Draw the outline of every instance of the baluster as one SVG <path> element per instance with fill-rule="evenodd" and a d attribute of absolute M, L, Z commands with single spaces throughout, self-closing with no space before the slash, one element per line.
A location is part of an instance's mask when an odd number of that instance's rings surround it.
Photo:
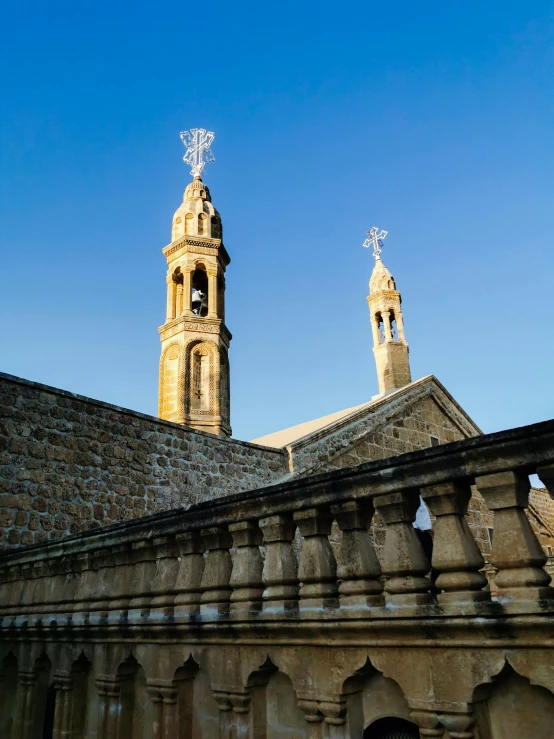
<path fill-rule="evenodd" d="M 337 571 L 341 608 L 353 608 L 384 605 L 384 600 L 382 593 L 383 587 L 380 580 L 381 570 L 369 532 L 368 527 L 374 513 L 373 501 L 369 500 L 351 501 L 331 506 L 331 511 L 342 533 L 338 556 Z"/>
<path fill-rule="evenodd" d="M 546 488 L 549 493 L 551 498 L 554 499 L 554 465 L 548 465 L 537 468 L 536 472 L 541 481 Z"/>
<path fill-rule="evenodd" d="M 191 531 L 175 535 L 180 554 L 180 564 L 175 586 L 177 593 L 174 602 L 174 621 L 187 621 L 196 616 L 200 611 L 200 606 L 202 590 L 202 576 L 204 568 L 204 545 L 198 531 Z"/>
<path fill-rule="evenodd" d="M 292 544 L 296 526 L 289 514 L 283 514 L 264 518 L 259 523 L 267 549 L 263 570 L 263 580 L 265 587 L 263 594 L 263 614 L 267 617 L 281 617 L 295 614 L 298 606 L 298 587 L 297 564 L 295 553 Z"/>
<path fill-rule="evenodd" d="M 234 556 L 230 584 L 233 588 L 231 599 L 231 611 L 234 616 L 242 616 L 259 611 L 262 605 L 263 582 L 262 577 L 263 564 L 259 546 L 262 542 L 262 535 L 257 523 L 249 520 L 228 525 L 233 541 L 233 545 L 237 550 Z"/>
<path fill-rule="evenodd" d="M 179 570 L 178 547 L 172 537 L 160 537 L 153 540 L 156 556 L 156 570 L 152 589 L 153 597 L 150 604 L 149 622 L 162 622 L 172 616 L 175 597 L 175 589 Z"/>
<path fill-rule="evenodd" d="M 338 597 L 336 563 L 328 538 L 331 531 L 332 518 L 326 510 L 312 508 L 295 512 L 294 518 L 303 539 L 299 558 L 298 577 L 301 583 L 299 591 L 300 603 L 300 609 L 317 609 L 334 607 L 338 606 Z"/>
<path fill-rule="evenodd" d="M 216 526 L 201 530 L 201 534 L 205 547 L 208 552 L 202 577 L 201 616 L 205 618 L 217 618 L 228 612 L 230 597 L 232 590 L 229 584 L 232 567 L 231 557 L 229 551 L 232 544 L 232 539 L 226 527 L 222 526 Z"/>
<path fill-rule="evenodd" d="M 490 593 L 483 590 L 487 582 L 486 577 L 479 571 L 484 565 L 484 560 L 466 522 L 465 517 L 471 496 L 471 488 L 468 482 L 447 482 L 436 485 L 428 486 L 421 489 L 421 495 L 431 512 L 436 517 L 432 563 L 434 568 L 439 574 L 436 585 L 442 591 L 438 596 L 439 604 L 485 601 L 490 600 Z"/>
<path fill-rule="evenodd" d="M 107 615 L 107 620 L 109 625 L 118 625 L 126 620 L 131 594 L 131 584 L 133 580 L 134 572 L 134 567 L 133 554 L 130 543 L 113 548 L 112 552 L 114 559 L 114 571 L 111 579 L 109 609 Z"/>
<path fill-rule="evenodd" d="M 530 484 L 527 475 L 519 471 L 509 471 L 478 477 L 475 481 L 478 490 L 483 496 L 488 507 L 494 514 L 494 533 L 492 550 L 490 558 L 493 565 L 499 569 L 495 582 L 499 599 L 533 601 L 554 596 L 554 589 L 549 587 L 550 577 L 543 568 L 547 559 L 537 539 L 525 512 L 528 503 Z"/>
<path fill-rule="evenodd" d="M 138 622 L 145 618 L 148 614 L 151 600 L 151 593 L 156 571 L 156 551 L 151 540 L 142 540 L 132 544 L 132 548 L 134 567 L 134 572 L 130 590 L 131 598 L 128 605 L 128 619 L 129 623 Z"/>
<path fill-rule="evenodd" d="M 382 565 L 383 574 L 389 577 L 384 586 L 387 605 L 419 605 L 432 603 L 432 597 L 429 592 L 430 582 L 425 576 L 430 570 L 430 565 L 422 549 L 412 524 L 419 506 L 419 492 L 416 488 L 378 496 L 373 500 L 386 525 L 385 540 Z"/>

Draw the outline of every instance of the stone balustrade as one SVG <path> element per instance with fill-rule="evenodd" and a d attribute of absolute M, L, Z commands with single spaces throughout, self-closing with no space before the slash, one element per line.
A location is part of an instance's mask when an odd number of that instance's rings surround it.
<path fill-rule="evenodd" d="M 157 665 L 145 682 L 155 737 L 171 737 L 177 722 L 194 721 L 181 705 L 190 689 L 186 658 L 176 673 L 167 644 L 187 645 L 197 671 L 201 652 L 210 664 L 211 699 L 219 706 L 221 732 L 197 736 L 261 736 L 264 719 L 255 697 L 277 672 L 305 669 L 306 677 L 298 681 L 294 709 L 302 714 L 307 737 L 354 737 L 356 719 L 350 705 L 364 679 L 365 662 L 396 680 L 409 695 L 411 682 L 391 667 L 390 656 L 402 647 L 421 661 L 406 657 L 412 680 L 421 674 L 427 696 L 440 670 L 461 669 L 472 675 L 463 682 L 491 683 L 497 664 L 500 672 L 510 650 L 512 664 L 542 670 L 539 684 L 547 684 L 543 651 L 553 639 L 546 634 L 554 616 L 554 590 L 544 566 L 547 561 L 525 514 L 529 495 L 529 474 L 538 474 L 553 495 L 554 465 L 554 422 L 547 422 L 266 488 L 84 534 L 0 554 L 0 638 L 5 654 L 17 654 L 21 695 L 18 704 L 21 737 L 30 738 L 28 692 L 41 675 L 25 655 L 58 654 L 64 642 L 75 661 L 82 652 L 92 664 L 101 653 L 94 677 L 99 697 L 97 736 L 144 737 L 133 729 L 114 728 L 110 701 L 122 706 L 128 679 L 136 682 L 140 661 Z M 409 697 L 406 718 L 419 727 L 422 736 L 473 737 L 475 687 L 451 688 L 449 698 Z M 495 529 L 491 562 L 497 571 L 494 598 L 483 573 L 484 562 L 465 518 L 473 484 L 494 513 Z M 75 679 L 65 660 L 51 682 L 57 696 L 54 736 L 69 736 L 70 695 Z M 421 495 L 435 519 L 432 564 L 427 560 L 412 524 Z M 340 689 L 315 689 L 328 662 L 334 675 L 341 672 L 334 661 L 358 666 L 343 676 Z M 238 666 L 232 680 L 225 678 L 226 664 L 254 650 L 260 662 L 249 678 Z M 379 561 L 369 532 L 375 511 L 381 515 L 386 531 L 384 548 Z M 430 593 L 430 564 L 437 573 L 438 597 Z M 513 654 L 533 648 L 535 665 Z M 106 668 L 106 654 L 111 648 L 121 664 Z M 479 666 L 471 655 L 486 645 Z"/>

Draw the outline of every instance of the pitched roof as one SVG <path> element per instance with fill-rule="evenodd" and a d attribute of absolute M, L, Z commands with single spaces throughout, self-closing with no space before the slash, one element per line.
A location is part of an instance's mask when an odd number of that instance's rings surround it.
<path fill-rule="evenodd" d="M 432 375 L 428 375 L 388 394 L 379 396 L 367 402 L 309 421 L 254 439 L 251 443 L 277 448 L 282 448 L 294 444 L 308 442 L 312 436 L 319 436 L 333 433 L 337 428 L 348 424 L 361 417 L 365 417 L 378 410 L 382 411 L 401 396 L 410 395 L 417 387 L 430 384 L 434 385 L 447 396 L 458 412 L 458 416 L 468 424 L 472 431 L 468 435 L 481 432 L 474 422 L 456 402 L 437 379 Z"/>

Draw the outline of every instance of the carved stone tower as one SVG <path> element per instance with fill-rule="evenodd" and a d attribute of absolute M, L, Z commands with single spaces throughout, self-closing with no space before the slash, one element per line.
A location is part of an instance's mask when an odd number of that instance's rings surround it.
<path fill-rule="evenodd" d="M 401 297 L 396 288 L 395 282 L 391 274 L 381 260 L 379 254 L 375 254 L 376 262 L 369 283 L 370 294 L 367 299 L 369 308 L 374 344 L 373 351 L 376 363 L 380 395 L 384 394 L 411 383 L 411 376 L 409 362 L 409 349 L 405 338 L 401 308 Z"/>
<path fill-rule="evenodd" d="M 228 352 L 231 335 L 225 325 L 225 270 L 230 260 L 222 241 L 222 227 L 219 213 L 212 204 L 209 190 L 198 175 L 185 189 L 183 202 L 174 214 L 171 243 L 162 250 L 168 264 L 166 322 L 159 328 L 162 349 L 161 353 L 159 383 L 159 417 L 220 436 L 230 436 L 230 392 Z"/>

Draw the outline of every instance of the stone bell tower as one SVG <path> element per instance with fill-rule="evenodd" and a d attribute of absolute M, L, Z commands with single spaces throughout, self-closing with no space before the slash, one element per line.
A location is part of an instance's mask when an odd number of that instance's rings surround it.
<path fill-rule="evenodd" d="M 378 229 L 374 227 L 368 232 L 368 238 L 363 246 L 373 246 L 373 254 L 376 261 L 369 283 L 370 294 L 367 299 L 368 303 L 374 344 L 373 351 L 376 363 L 380 395 L 385 394 L 409 384 L 411 380 L 409 361 L 409 349 L 405 338 L 401 306 L 401 298 L 393 277 L 380 258 L 382 242 L 388 232 L 377 233 Z"/>
<path fill-rule="evenodd" d="M 225 325 L 225 271 L 230 259 L 223 244 L 221 218 L 211 201 L 209 189 L 200 178 L 205 162 L 214 160 L 209 148 L 214 135 L 202 129 L 193 129 L 180 135 L 188 149 L 184 160 L 193 165 L 194 180 L 185 188 L 183 202 L 174 214 L 171 243 L 162 250 L 168 264 L 166 321 L 160 329 L 161 347 L 158 417 L 220 436 L 230 436 L 230 384 L 228 352 L 231 335 Z"/>

